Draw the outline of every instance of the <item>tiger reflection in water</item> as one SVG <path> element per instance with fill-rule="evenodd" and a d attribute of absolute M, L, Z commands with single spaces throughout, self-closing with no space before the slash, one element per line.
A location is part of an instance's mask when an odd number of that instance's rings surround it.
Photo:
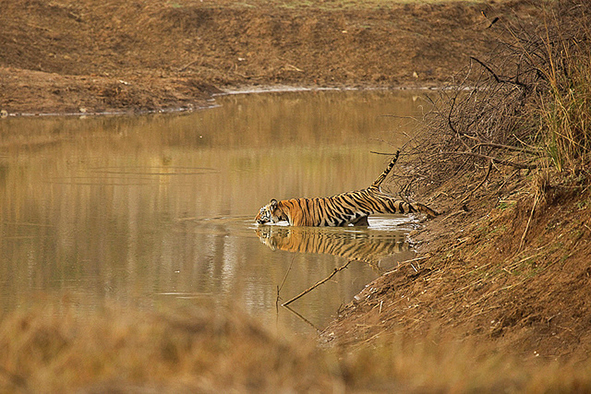
<path fill-rule="evenodd" d="M 367 263 L 379 272 L 380 261 L 385 257 L 411 250 L 404 233 L 380 232 L 354 232 L 330 231 L 317 228 L 305 227 L 259 226 L 255 231 L 261 242 L 273 250 L 281 250 L 290 252 L 324 254 L 329 254 Z"/>

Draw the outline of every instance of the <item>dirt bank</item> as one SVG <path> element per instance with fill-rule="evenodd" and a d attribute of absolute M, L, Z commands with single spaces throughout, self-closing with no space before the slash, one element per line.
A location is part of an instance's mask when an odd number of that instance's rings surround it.
<path fill-rule="evenodd" d="M 485 183 L 481 192 L 464 204 L 457 204 L 462 198 L 464 184 L 458 183 L 456 191 L 449 184 L 445 189 L 447 195 L 433 199 L 445 213 L 424 225 L 413 237 L 420 251 L 417 259 L 408 262 L 370 284 L 349 304 L 342 310 L 337 321 L 324 331 L 324 340 L 346 346 L 355 345 L 384 334 L 423 338 L 428 333 L 434 341 L 448 338 L 476 341 L 480 346 L 493 346 L 494 351 L 504 354 L 516 354 L 527 359 L 541 358 L 546 360 L 577 361 L 587 360 L 591 350 L 591 226 L 591 194 L 588 187 L 576 180 L 550 186 L 545 194 L 541 194 L 524 184 L 516 184 L 509 181 L 511 173 L 498 173 Z M 475 179 L 470 185 L 474 187 L 481 181 Z"/>
<path fill-rule="evenodd" d="M 0 6 L 0 109 L 9 113 L 144 111 L 202 106 L 213 92 L 235 86 L 283 84 L 305 86 L 380 86 L 384 87 L 437 86 L 444 82 L 453 82 L 453 76 L 470 56 L 487 57 L 495 50 L 491 40 L 499 33 L 491 22 L 495 18 L 533 20 L 539 11 L 525 2 L 475 2 L 407 3 L 364 1 L 353 3 L 334 1 L 312 3 L 251 1 L 239 3 L 219 0 L 161 2 L 154 0 L 124 2 L 112 0 L 70 0 L 17 2 L 2 0 Z"/>
<path fill-rule="evenodd" d="M 410 157 L 399 173 L 399 179 L 412 178 L 407 184 L 421 201 L 430 203 L 443 213 L 411 237 L 418 243 L 420 255 L 372 283 L 341 312 L 339 320 L 325 331 L 326 340 L 346 347 L 390 335 L 440 343 L 445 338 L 478 343 L 475 349 L 489 347 L 490 352 L 515 355 L 521 360 L 580 363 L 579 367 L 588 365 L 591 348 L 591 197 L 589 106 L 591 86 L 588 78 L 591 68 L 590 3 L 575 0 L 555 3 L 547 11 L 542 25 L 514 29 L 516 40 L 499 58 L 486 65 L 474 88 L 441 94 L 435 111 L 425 116 L 423 134 L 415 135 L 416 144 L 405 152 Z M 495 73 L 500 65 L 514 64 L 513 71 L 500 76 Z"/>

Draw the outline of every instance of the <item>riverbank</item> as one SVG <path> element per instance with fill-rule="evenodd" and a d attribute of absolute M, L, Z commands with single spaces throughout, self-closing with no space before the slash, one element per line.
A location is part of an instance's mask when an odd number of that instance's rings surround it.
<path fill-rule="evenodd" d="M 524 363 L 574 367 L 587 372 L 576 377 L 568 391 L 589 390 L 589 354 L 591 350 L 591 226 L 591 176 L 588 169 L 591 149 L 589 100 L 590 94 L 591 46 L 588 3 L 574 1 L 557 4 L 546 10 L 544 25 L 514 28 L 516 42 L 490 64 L 475 61 L 485 70 L 468 94 L 460 89 L 441 95 L 435 111 L 424 118 L 423 131 L 408 148 L 400 170 L 394 174 L 397 190 L 410 190 L 413 197 L 430 204 L 442 214 L 411 236 L 421 251 L 418 256 L 371 283 L 349 304 L 340 311 L 338 319 L 323 332 L 323 339 L 329 343 L 349 349 L 372 344 L 378 348 L 386 341 L 432 342 L 438 346 L 450 341 L 467 348 L 477 358 L 489 359 L 490 355 L 509 355 Z M 501 65 L 513 65 L 513 71 L 499 72 Z M 554 391 L 543 385 L 533 391 Z M 519 386 L 518 379 L 501 384 Z M 572 370 L 563 372 L 570 379 L 575 375 Z"/>
<path fill-rule="evenodd" d="M 63 0 L 54 2 L 0 3 L 4 11 L 0 17 L 0 109 L 5 114 L 143 112 L 207 106 L 212 94 L 245 86 L 262 87 L 282 85 L 310 87 L 430 87 L 453 83 L 459 66 L 467 64 L 470 56 L 488 58 L 495 53 L 495 40 L 502 32 L 490 24 L 496 18 L 533 20 L 540 11 L 526 2 L 442 2 L 408 3 L 363 1 L 354 3 L 331 2 L 305 3 L 251 1 L 242 3 L 226 2 L 221 0 L 161 2 L 153 0 L 129 2 L 88 0 L 74 1 Z"/>

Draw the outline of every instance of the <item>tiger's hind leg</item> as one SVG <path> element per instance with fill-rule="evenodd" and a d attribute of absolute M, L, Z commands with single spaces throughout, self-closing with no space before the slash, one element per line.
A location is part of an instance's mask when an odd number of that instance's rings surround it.
<path fill-rule="evenodd" d="M 361 217 L 351 222 L 353 225 L 354 226 L 369 226 L 368 220 L 368 216 L 361 216 Z"/>

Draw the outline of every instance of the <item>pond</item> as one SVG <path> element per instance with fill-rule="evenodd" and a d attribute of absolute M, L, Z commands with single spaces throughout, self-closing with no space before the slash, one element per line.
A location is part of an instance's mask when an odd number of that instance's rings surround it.
<path fill-rule="evenodd" d="M 26 307 L 39 297 L 53 296 L 76 303 L 76 308 L 97 308 L 106 303 L 143 308 L 159 308 L 174 304 L 211 304 L 222 309 L 230 305 L 246 311 L 272 329 L 306 333 L 322 327 L 370 281 L 399 262 L 414 257 L 404 238 L 413 225 L 413 219 L 405 216 L 371 216 L 369 228 L 312 229 L 281 226 L 257 226 L 253 219 L 260 207 L 272 199 L 324 196 L 368 187 L 391 159 L 370 151 L 392 152 L 406 141 L 414 123 L 398 116 L 420 115 L 422 102 L 415 93 L 382 91 L 315 91 L 218 96 L 215 107 L 190 113 L 135 116 L 10 118 L 0 120 L 0 312 Z M 326 277 L 351 260 L 355 260 L 324 284 L 291 304 L 291 310 L 277 306 Z"/>

